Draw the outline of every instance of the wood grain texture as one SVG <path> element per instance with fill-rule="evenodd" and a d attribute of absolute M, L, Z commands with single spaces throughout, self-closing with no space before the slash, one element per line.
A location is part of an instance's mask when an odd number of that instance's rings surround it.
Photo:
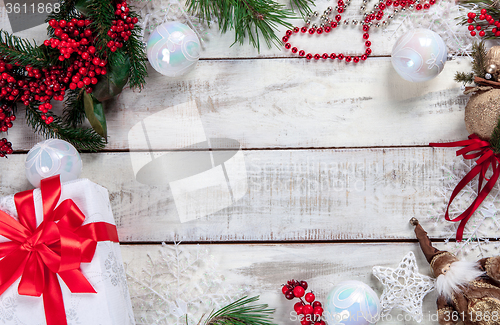
<path fill-rule="evenodd" d="M 290 279 L 306 280 L 320 302 L 325 303 L 328 294 L 334 286 L 343 281 L 352 280 L 362 281 L 372 287 L 379 296 L 383 293 L 383 286 L 372 274 L 372 268 L 376 265 L 395 268 L 409 251 L 414 251 L 420 273 L 431 277 L 430 268 L 417 243 L 403 244 L 381 244 L 333 244 L 269 245 L 201 245 L 202 250 L 207 248 L 217 266 L 217 271 L 225 280 L 225 285 L 240 288 L 250 287 L 251 294 L 260 295 L 261 301 L 276 309 L 274 322 L 281 325 L 290 325 L 300 323 L 290 319 L 290 313 L 293 309 L 294 302 L 286 300 L 281 293 L 281 285 Z M 148 254 L 154 262 L 162 246 L 132 246 L 122 245 L 122 253 L 129 272 L 136 274 L 146 267 Z M 431 292 L 424 298 L 423 311 L 424 318 L 421 324 L 439 324 L 430 317 L 436 313 L 436 292 Z M 417 325 L 415 321 L 404 321 L 405 313 L 400 310 L 393 310 L 390 317 L 376 324 L 400 324 Z M 193 252 L 200 248 L 194 245 L 182 248 Z M 475 260 L 474 256 L 468 259 Z"/>
<path fill-rule="evenodd" d="M 452 80 L 456 71 L 468 71 L 469 63 L 457 61 L 448 62 L 443 72 L 436 79 L 422 83 L 405 82 L 396 74 L 388 57 L 368 61 L 357 67 L 340 62 L 318 62 L 296 59 L 202 61 L 192 73 L 177 79 L 170 79 L 150 70 L 147 87 L 140 93 L 126 90 L 116 99 L 109 102 L 106 114 L 109 138 L 107 149 L 129 149 L 128 133 L 132 126 L 151 115 L 189 101 L 196 101 L 207 138 L 230 138 L 240 141 L 242 148 L 315 148 L 426 145 L 430 142 L 460 140 L 467 137 L 464 121 L 464 108 L 468 97 L 461 94 L 460 85 Z M 166 140 L 154 150 L 182 149 L 187 143 L 191 143 L 193 130 L 186 129 L 183 133 L 167 125 L 179 123 L 183 117 L 181 112 L 166 120 L 158 120 L 158 128 L 164 131 L 159 136 Z M 8 135 L 16 150 L 29 150 L 39 139 L 25 123 L 21 112 L 15 126 Z"/>
<path fill-rule="evenodd" d="M 180 223 L 172 193 L 167 181 L 161 186 L 149 186 L 138 183 L 134 178 L 129 153 L 83 154 L 84 170 L 82 176 L 90 179 L 108 189 L 121 240 L 127 242 L 189 241 L 193 242 L 254 241 L 272 241 L 414 239 L 414 233 L 408 229 L 408 220 L 414 216 L 422 220 L 424 226 L 432 237 L 441 237 L 442 226 L 428 220 L 431 215 L 431 209 L 444 212 L 445 198 L 438 193 L 446 186 L 454 187 L 456 183 L 446 178 L 441 166 L 448 166 L 457 160 L 454 149 L 404 148 L 399 149 L 299 150 L 254 150 L 244 151 L 248 188 L 247 194 L 233 205 L 196 221 Z M 0 177 L 0 194 L 5 195 L 28 189 L 24 174 L 24 155 L 12 155 L 2 167 L 3 172 Z M 197 203 L 210 206 L 215 201 L 208 199 Z M 486 230 L 490 237 L 497 237 L 495 230 Z"/>

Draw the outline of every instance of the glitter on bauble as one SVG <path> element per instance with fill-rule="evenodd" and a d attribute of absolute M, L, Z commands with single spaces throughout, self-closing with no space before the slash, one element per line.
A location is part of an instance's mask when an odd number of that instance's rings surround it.
<path fill-rule="evenodd" d="M 427 29 L 415 29 L 407 32 L 400 37 L 396 42 L 392 50 L 391 57 L 392 64 L 397 73 L 405 80 L 413 82 L 422 82 L 430 80 L 436 77 L 443 69 L 447 59 L 447 50 L 446 45 L 441 37 L 436 33 Z"/>
<path fill-rule="evenodd" d="M 375 324 L 380 318 L 381 307 L 378 295 L 365 283 L 358 281 L 352 280 L 343 282 L 334 287 L 327 298 L 324 315 L 329 325 L 337 324 L 352 325 L 364 325 Z"/>
<path fill-rule="evenodd" d="M 63 140 L 57 139 L 50 139 L 38 143 L 29 151 L 26 158 L 25 167 L 26 176 L 28 180 L 34 187 L 39 188 L 41 179 L 60 174 L 61 182 L 65 182 L 78 179 L 82 171 L 82 160 L 77 150 L 69 143 Z"/>
<path fill-rule="evenodd" d="M 200 56 L 201 46 L 198 38 L 196 34 L 191 28 L 184 24 L 177 22 L 167 22 L 157 27 L 151 34 L 147 43 L 147 56 L 150 63 L 153 68 L 160 73 L 166 76 L 173 77 L 184 75 L 193 69 L 196 65 Z"/>

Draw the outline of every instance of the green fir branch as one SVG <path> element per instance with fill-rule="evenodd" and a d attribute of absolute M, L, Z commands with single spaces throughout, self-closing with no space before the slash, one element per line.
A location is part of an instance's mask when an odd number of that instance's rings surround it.
<path fill-rule="evenodd" d="M 456 82 L 460 82 L 464 84 L 462 85 L 470 84 L 474 82 L 474 73 L 470 72 L 469 73 L 463 72 L 457 72 L 455 75 L 454 79 Z"/>
<path fill-rule="evenodd" d="M 484 77 L 486 73 L 486 56 L 487 52 L 486 50 L 484 41 L 482 41 L 482 42 L 474 44 L 472 50 L 472 55 L 473 59 L 472 68 L 475 75 L 479 77 L 484 78 Z"/>
<path fill-rule="evenodd" d="M 269 309 L 267 304 L 252 305 L 254 304 L 251 304 L 259 300 L 259 296 L 248 298 L 246 296 L 224 307 L 217 311 L 212 311 L 205 322 L 202 324 L 207 325 L 273 325 L 272 320 L 272 315 L 275 309 Z M 201 324 L 202 320 L 200 320 L 200 325 Z"/>
<path fill-rule="evenodd" d="M 92 22 L 90 26 L 95 32 L 97 34 L 94 45 L 98 52 L 100 58 L 107 57 L 108 62 L 113 62 L 114 57 L 113 52 L 106 50 L 108 49 L 107 44 L 111 39 L 107 34 L 112 25 L 115 15 L 114 1 L 108 0 L 87 0 L 85 2 L 87 10 L 85 14 Z"/>
<path fill-rule="evenodd" d="M 147 59 L 144 47 L 141 38 L 142 30 L 139 25 L 136 24 L 134 28 L 131 32 L 132 33 L 127 42 L 125 42 L 125 49 L 128 54 L 130 61 L 131 68 L 130 71 L 129 84 L 130 88 L 142 90 L 146 82 L 147 74 L 148 76 L 146 63 Z M 135 17 L 139 18 L 137 14 L 133 10 L 129 5 L 130 11 L 130 17 Z"/>
<path fill-rule="evenodd" d="M 500 153 L 500 118 L 497 122 L 497 125 L 494 130 L 490 140 L 490 143 L 494 153 L 496 154 Z"/>
<path fill-rule="evenodd" d="M 72 128 L 64 123 L 60 117 L 48 113 L 47 116 L 51 116 L 55 119 L 51 124 L 47 125 L 43 119 L 42 121 L 40 114 L 41 112 L 31 105 L 26 107 L 26 116 L 27 124 L 31 126 L 34 130 L 36 132 L 47 138 L 59 138 L 67 141 L 74 145 L 78 150 L 82 151 L 82 150 L 95 152 L 104 148 L 106 143 L 105 139 L 99 135 L 91 128 Z"/>
<path fill-rule="evenodd" d="M 31 65 L 31 66 L 39 68 L 49 67 L 57 63 L 58 55 L 51 54 L 52 50 L 44 46 L 37 46 L 35 42 L 32 44 L 27 40 L 21 38 L 10 34 L 4 30 L 0 30 L 0 56 L 12 63 L 16 62 L 23 66 Z"/>
<path fill-rule="evenodd" d="M 68 125 L 76 129 L 80 124 L 82 124 L 86 117 L 84 107 L 83 94 L 86 89 L 82 88 L 77 90 L 70 90 L 67 94 L 65 101 L 65 106 L 63 112 L 63 120 L 64 124 Z"/>
<path fill-rule="evenodd" d="M 263 37 L 268 47 L 271 47 L 272 43 L 277 46 L 281 46 L 281 40 L 276 34 L 279 25 L 289 28 L 294 27 L 285 20 L 295 18 L 293 11 L 286 9 L 284 5 L 278 3 L 271 0 L 187 0 L 187 6 L 189 11 L 208 24 L 213 20 L 217 20 L 219 29 L 222 34 L 234 29 L 235 37 L 235 43 L 243 44 L 247 37 L 250 44 L 260 50 L 260 43 L 259 34 Z M 295 1 L 295 5 L 299 5 L 307 0 Z"/>

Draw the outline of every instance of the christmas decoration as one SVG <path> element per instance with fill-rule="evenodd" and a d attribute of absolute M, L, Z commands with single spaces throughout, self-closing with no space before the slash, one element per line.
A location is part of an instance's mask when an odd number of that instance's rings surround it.
<path fill-rule="evenodd" d="M 451 147 L 462 146 L 466 147 L 457 151 L 457 156 L 461 155 L 466 159 L 477 159 L 476 164 L 466 176 L 458 183 L 451 196 L 445 214 L 446 221 L 460 222 L 456 237 L 458 241 L 462 240 L 465 227 L 468 221 L 487 196 L 494 186 L 500 174 L 498 153 L 500 152 L 500 130 L 496 126 L 498 122 L 498 116 L 496 112 L 496 101 L 494 97 L 497 93 L 495 87 L 500 86 L 499 82 L 495 81 L 496 76 L 487 72 L 496 56 L 492 54 L 488 57 L 483 43 L 474 44 L 473 59 L 473 72 L 469 73 L 460 72 L 456 74 L 455 79 L 465 84 L 474 82 L 476 87 L 465 87 L 465 93 L 475 92 L 466 107 L 466 122 L 468 131 L 473 132 L 467 140 L 441 144 L 436 142 L 429 145 L 436 147 Z M 467 183 L 471 182 L 477 175 L 478 179 L 477 196 L 466 210 L 452 220 L 449 215 L 450 205 Z M 493 173 L 490 177 L 485 177 L 490 165 Z M 490 129 L 494 125 L 493 131 Z"/>
<path fill-rule="evenodd" d="M 5 132 L 12 127 L 16 117 L 15 112 L 19 103 L 25 105 L 27 123 L 44 136 L 65 139 L 79 149 L 94 151 L 103 148 L 106 142 L 107 133 L 103 102 L 119 94 L 126 84 L 133 88 L 140 89 L 144 86 L 146 73 L 144 49 L 140 40 L 140 29 L 136 26 L 138 19 L 136 13 L 129 8 L 127 2 L 122 0 L 60 0 L 60 10 L 49 15 L 48 38 L 41 46 L 9 34 L 4 31 L 0 32 L 0 132 Z M 54 101 L 64 101 L 65 107 L 62 117 L 55 115 L 52 111 Z M 93 129 L 85 129 L 80 126 L 86 116 Z M 12 150 L 8 144 L 6 148 L 0 147 L 0 153 L 3 157 Z"/>
<path fill-rule="evenodd" d="M 59 174 L 62 182 L 72 181 L 76 179 L 80 176 L 82 169 L 82 160 L 77 150 L 69 143 L 63 140 L 57 139 L 49 139 L 36 144 L 27 154 L 25 166 L 27 180 L 35 187 L 40 187 L 40 183 L 41 179 Z"/>
<path fill-rule="evenodd" d="M 490 242 L 491 233 L 497 233 L 500 229 L 500 224 L 498 221 L 497 211 L 500 206 L 500 185 L 497 183 L 478 208 L 464 228 L 463 238 L 461 242 L 457 242 L 452 240 L 455 236 L 457 229 L 457 223 L 449 223 L 441 217 L 445 214 L 446 206 L 445 202 L 432 205 L 429 212 L 429 218 L 435 227 L 439 229 L 439 236 L 445 238 L 444 244 L 447 250 L 458 256 L 466 256 L 470 254 L 476 257 L 486 257 L 491 249 L 498 249 L 500 246 L 500 242 Z M 444 173 L 443 180 L 446 180 L 446 186 L 439 191 L 439 196 L 445 199 L 450 197 L 454 189 L 455 184 L 462 180 L 472 168 L 474 163 L 470 160 L 456 159 L 450 164 L 442 167 Z M 471 201 L 478 196 L 477 187 L 478 180 L 475 177 L 471 182 L 467 183 L 454 200 L 450 207 L 450 217 L 453 218 L 458 215 L 467 208 Z"/>
<path fill-rule="evenodd" d="M 391 55 L 391 61 L 394 68 L 399 75 L 405 80 L 413 82 L 421 82 L 430 80 L 436 77 L 443 69 L 447 59 L 447 49 L 444 42 L 437 33 L 427 29 L 419 29 L 409 31 L 400 37 L 394 45 Z"/>
<path fill-rule="evenodd" d="M 0 316 L 3 324 L 13 325 L 17 324 L 52 325 L 81 324 L 134 324 L 133 316 L 119 248 L 117 232 L 111 210 L 107 190 L 87 180 L 78 180 L 61 185 L 59 175 L 42 180 L 40 189 L 22 192 L 15 195 L 0 199 L 0 230 L 2 246 L 0 265 L 1 280 L 0 293 L 0 310 L 12 309 L 12 313 L 7 317 L 3 312 Z"/>
<path fill-rule="evenodd" d="M 462 24 L 468 24 L 468 30 L 471 36 L 476 36 L 480 37 L 493 38 L 500 37 L 500 11 L 497 3 L 489 1 L 487 2 L 467 0 L 462 2 L 466 7 L 471 7 L 479 12 L 474 12 L 472 11 L 467 13 L 467 18 L 463 18 Z"/>
<path fill-rule="evenodd" d="M 260 50 L 260 37 L 264 39 L 269 48 L 273 42 L 277 47 L 281 46 L 281 41 L 275 32 L 280 25 L 290 29 L 294 27 L 286 21 L 295 18 L 292 10 L 286 9 L 286 5 L 270 0 L 254 0 L 238 1 L 216 0 L 188 0 L 186 3 L 188 10 L 191 14 L 199 18 L 202 23 L 210 24 L 216 22 L 222 35 L 230 30 L 234 30 L 235 36 L 235 43 L 243 44 L 246 38 L 252 46 Z M 314 2 L 310 0 L 290 0 L 291 9 L 297 9 L 302 15 L 311 11 L 309 6 Z"/>
<path fill-rule="evenodd" d="M 360 10 L 365 13 L 364 19 L 360 22 L 354 19 L 352 21 L 346 20 L 342 21 L 342 14 L 350 3 L 350 0 L 338 0 L 335 9 L 336 13 L 333 19 L 329 17 L 333 11 L 333 7 L 328 7 L 321 16 L 320 21 L 320 26 L 314 24 L 310 27 L 308 27 L 311 23 L 311 18 L 319 16 L 318 12 L 310 13 L 306 19 L 306 26 L 300 28 L 295 27 L 286 31 L 286 33 L 282 38 L 285 49 L 289 50 L 293 53 L 310 60 L 313 58 L 316 60 L 323 59 L 336 59 L 343 60 L 345 57 L 345 62 L 352 62 L 357 63 L 361 60 L 365 60 L 372 52 L 370 47 L 372 43 L 369 39 L 370 35 L 369 32 L 371 27 L 377 28 L 382 26 L 386 26 L 401 10 L 406 12 L 406 9 L 415 10 L 429 9 L 437 1 L 433 0 L 423 4 L 419 3 L 415 5 L 413 0 L 407 1 L 402 1 L 382 0 L 377 4 L 374 5 L 373 10 L 369 13 L 366 12 L 366 6 L 367 0 L 363 2 Z M 324 33 L 327 34 L 337 28 L 340 24 L 349 25 L 350 23 L 353 25 L 360 25 L 360 30 L 362 37 L 362 41 L 366 48 L 362 54 L 354 55 L 349 55 L 341 53 L 318 53 L 314 54 L 308 53 L 303 49 L 299 49 L 290 43 L 290 39 L 293 34 L 315 34 L 320 35 Z M 381 22 L 372 23 L 376 20 L 381 21 L 385 14 L 384 10 L 388 11 L 392 6 L 392 13 L 388 15 L 386 19 Z M 446 48 L 445 50 L 445 60 L 446 58 Z"/>
<path fill-rule="evenodd" d="M 172 77 L 180 76 L 188 72 L 194 68 L 200 56 L 201 46 L 197 36 L 189 27 L 181 23 L 175 22 L 167 22 L 157 27 L 150 36 L 147 45 L 147 53 L 148 59 L 153 68 L 160 73 L 167 76 Z"/>
<path fill-rule="evenodd" d="M 313 292 L 306 293 L 308 286 L 306 281 L 289 280 L 286 284 L 282 286 L 282 292 L 287 300 L 292 300 L 297 297 L 300 301 L 294 304 L 294 310 L 299 317 L 299 319 L 302 325 L 325 325 L 325 321 L 323 319 L 323 307 L 320 301 L 315 301 L 316 298 Z"/>
<path fill-rule="evenodd" d="M 410 223 L 415 226 L 415 233 L 423 253 L 430 265 L 436 280 L 436 286 L 439 296 L 437 300 L 438 318 L 439 324 L 444 325 L 458 324 L 460 322 L 470 325 L 497 324 L 500 320 L 500 288 L 498 284 L 500 277 L 500 257 L 483 258 L 477 262 L 470 262 L 462 260 L 458 260 L 456 256 L 446 251 L 441 251 L 433 247 L 426 233 L 416 218 L 411 218 Z"/>
<path fill-rule="evenodd" d="M 127 276 L 137 323 L 147 325 L 151 324 L 186 325 L 186 321 L 190 324 L 197 325 L 202 317 L 214 309 L 220 309 L 234 301 L 238 298 L 247 295 L 249 291 L 247 287 L 236 288 L 227 283 L 218 270 L 218 265 L 214 262 L 209 250 L 200 246 L 194 248 L 176 243 L 172 245 L 163 245 L 156 256 L 148 255 L 148 261 L 142 265 L 140 270 L 132 270 L 129 265 L 127 269 Z"/>
<path fill-rule="evenodd" d="M 379 299 L 377 295 L 369 286 L 362 282 L 358 281 L 345 281 L 335 286 L 328 296 L 325 308 L 326 312 L 326 319 L 328 324 L 363 325 L 373 324 L 379 321 L 381 308 Z"/>
<path fill-rule="evenodd" d="M 418 273 L 418 267 L 413 252 L 409 251 L 399 264 L 397 268 L 393 268 L 377 266 L 373 267 L 373 275 L 383 284 L 384 289 L 380 299 L 382 309 L 381 316 L 385 316 L 389 314 L 393 308 L 398 308 L 410 314 L 415 321 L 421 322 L 423 317 L 422 310 L 422 301 L 425 295 L 434 289 L 434 282 L 432 278 Z"/>
<path fill-rule="evenodd" d="M 258 301 L 259 297 L 257 296 L 250 298 L 244 297 L 224 307 L 217 311 L 213 311 L 204 322 L 203 318 L 198 324 L 202 321 L 204 325 L 216 325 L 239 324 L 273 325 L 271 322 L 271 314 L 275 311 L 272 309 L 268 309 L 268 304 L 254 305 L 248 305 Z"/>

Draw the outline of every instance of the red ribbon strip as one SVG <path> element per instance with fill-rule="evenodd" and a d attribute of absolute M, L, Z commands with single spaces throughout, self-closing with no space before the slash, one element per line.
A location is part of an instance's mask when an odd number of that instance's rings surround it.
<path fill-rule="evenodd" d="M 491 144 L 487 141 L 481 140 L 476 134 L 469 135 L 469 140 L 460 141 L 448 143 L 430 143 L 429 145 L 435 147 L 451 147 L 464 146 L 464 148 L 457 150 L 456 156 L 462 155 L 466 159 L 471 159 L 478 158 L 474 167 L 457 185 L 451 195 L 445 214 L 445 219 L 454 222 L 460 222 L 456 237 L 457 241 L 462 241 L 464 229 L 468 220 L 491 191 L 499 177 L 500 173 L 500 154 L 495 155 L 491 148 Z M 478 176 L 478 196 L 464 212 L 454 219 L 449 219 L 449 208 L 453 200 L 468 183 Z M 491 165 L 493 173 L 490 179 L 486 178 L 486 173 Z M 483 180 L 487 181 L 483 188 Z"/>
<path fill-rule="evenodd" d="M 18 289 L 18 294 L 39 297 L 43 294 L 43 299 L 46 321 L 48 325 L 67 325 L 65 310 L 60 284 L 57 275 L 63 280 L 72 293 L 97 293 L 81 271 L 80 263 L 91 263 L 98 241 L 105 241 L 119 242 L 116 226 L 104 222 L 92 223 L 82 226 L 85 216 L 71 199 L 64 200 L 57 206 L 61 192 L 61 185 L 59 175 L 41 181 L 41 190 L 43 206 L 43 221 L 37 228 L 33 194 L 34 190 L 17 193 L 14 198 L 19 221 L 0 210 L 0 234 L 11 241 L 0 244 L 0 296 L 21 276 L 21 280 Z"/>

